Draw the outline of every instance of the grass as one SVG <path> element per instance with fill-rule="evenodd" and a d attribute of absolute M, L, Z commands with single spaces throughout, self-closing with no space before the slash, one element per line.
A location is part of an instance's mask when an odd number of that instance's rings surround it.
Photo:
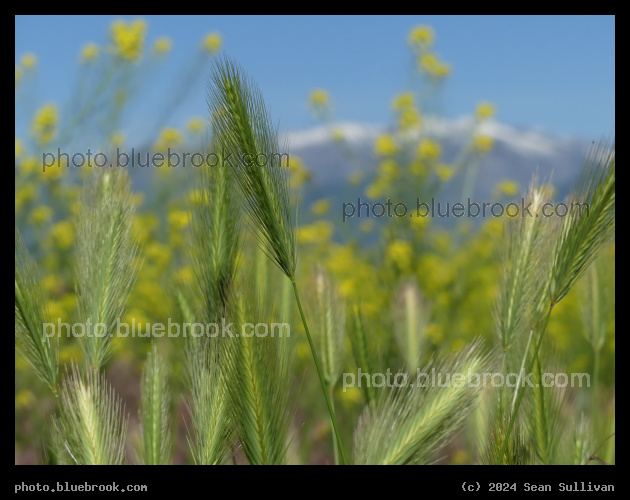
<path fill-rule="evenodd" d="M 122 465 L 125 458 L 125 442 L 127 423 L 123 404 L 119 397 L 103 377 L 103 376 L 88 368 L 83 376 L 75 364 L 65 380 L 61 393 L 62 407 L 61 424 L 57 430 L 63 437 L 63 447 L 56 451 L 63 462 L 79 465 Z"/>
<path fill-rule="evenodd" d="M 472 389 L 463 384 L 458 387 L 454 384 L 445 389 L 417 383 L 412 387 L 411 385 L 382 392 L 375 404 L 365 409 L 355 432 L 354 458 L 356 464 L 391 465 L 429 464 L 438 450 L 445 445 L 467 417 L 476 400 L 480 387 Z M 490 365 L 487 353 L 483 355 L 480 344 L 473 344 L 467 351 L 454 354 L 443 359 L 434 359 L 423 367 L 423 373 L 453 374 L 482 373 L 487 371 Z M 416 377 L 411 370 L 408 376 Z"/>
<path fill-rule="evenodd" d="M 93 370 L 97 372 L 103 368 L 111 353 L 111 345 L 116 321 L 124 315 L 126 302 L 135 278 L 136 260 L 138 253 L 138 247 L 134 240 L 132 219 L 134 211 L 128 180 L 117 170 L 102 172 L 92 177 L 85 190 L 79 209 L 79 220 L 77 229 L 79 245 L 77 249 L 76 262 L 76 276 L 79 317 L 85 325 L 86 331 L 82 339 L 82 347 Z"/>
<path fill-rule="evenodd" d="M 510 347 L 511 338 L 520 320 L 525 319 L 525 330 L 529 329 L 528 338 L 520 366 L 528 368 L 522 373 L 541 372 L 540 348 L 544 340 L 550 316 L 554 308 L 567 294 L 594 259 L 603 244 L 610 240 L 615 228 L 615 165 L 614 146 L 603 143 L 593 147 L 585 161 L 580 179 L 573 193 L 566 201 L 567 207 L 576 203 L 588 205 L 588 211 L 538 222 L 532 218 L 520 226 L 509 243 L 502 284 L 503 290 L 499 307 L 498 326 L 505 351 Z M 549 463 L 549 454 L 552 446 L 554 419 L 545 409 L 545 395 L 540 387 L 536 390 L 535 423 L 536 449 L 543 463 Z M 526 388 L 517 386 L 510 412 L 509 422 L 496 463 L 502 463 Z M 534 200 L 534 209 L 544 201 L 543 190 L 534 186 L 530 191 L 530 198 Z"/>
<path fill-rule="evenodd" d="M 589 212 L 576 216 L 506 220 L 499 248 L 497 282 L 492 306 L 495 334 L 494 343 L 454 336 L 447 353 L 439 349 L 445 312 L 463 311 L 486 275 L 467 281 L 456 275 L 451 293 L 433 293 L 410 268 L 416 256 L 405 251 L 409 228 L 388 228 L 388 248 L 374 257 L 387 271 L 362 272 L 361 261 L 339 252 L 351 264 L 342 267 L 335 259 L 322 257 L 307 275 L 298 264 L 299 228 L 291 165 L 250 166 L 242 158 L 283 158 L 277 132 L 259 88 L 232 59 L 220 56 L 213 65 L 207 93 L 211 134 L 206 151 L 218 154 L 219 166 L 203 165 L 194 178 L 197 195 L 184 209 L 187 231 L 178 256 L 190 265 L 191 280 L 167 281 L 159 307 L 172 308 L 186 323 L 269 323 L 278 319 L 295 325 L 298 313 L 307 343 L 290 337 L 216 336 L 150 343 L 140 377 L 139 432 L 136 440 L 127 437 L 129 417 L 115 381 L 114 333 L 116 322 L 138 303 L 131 301 L 145 252 L 148 265 L 159 258 L 159 244 L 144 250 L 129 178 L 117 169 L 103 169 L 88 178 L 78 205 L 73 273 L 77 321 L 91 325 L 79 340 L 85 363 L 59 359 L 59 341 L 44 334 L 51 304 L 37 266 L 17 229 L 15 248 L 15 347 L 56 401 L 49 440 L 51 462 L 67 464 L 174 464 L 178 425 L 185 425 L 188 462 L 201 465 L 238 464 L 268 465 L 309 461 L 309 442 L 328 442 L 335 464 L 436 464 L 454 443 L 469 442 L 475 462 L 493 464 L 605 463 L 614 452 L 614 399 L 603 394 L 602 365 L 614 313 L 606 252 L 615 230 L 615 144 L 603 142 L 588 154 L 579 182 L 565 204 L 588 204 Z M 572 296 L 579 296 L 583 339 L 592 355 L 594 388 L 589 396 L 591 412 L 577 417 L 567 390 L 542 388 L 542 374 L 564 369 L 551 335 L 555 319 Z M 394 365 L 411 380 L 419 369 L 426 373 L 517 373 L 519 382 L 530 372 L 538 386 L 530 389 L 519 384 L 494 390 L 455 384 L 444 387 L 412 385 L 382 387 L 369 383 L 354 391 L 339 387 L 344 375 L 360 370 L 371 380 Z M 375 307 L 352 298 L 358 275 L 361 287 L 372 281 L 392 291 Z M 554 197 L 551 189 L 534 179 L 525 195 L 535 212 Z M 316 425 L 319 412 L 323 395 L 330 425 Z M 351 454 L 344 451 L 343 438 L 352 443 Z"/>
<path fill-rule="evenodd" d="M 27 360 L 38 376 L 49 388 L 57 398 L 58 392 L 58 344 L 44 333 L 42 325 L 48 316 L 45 309 L 46 299 L 45 294 L 38 284 L 37 270 L 34 262 L 25 249 L 21 234 L 16 229 L 15 240 L 15 341 L 16 349 Z"/>

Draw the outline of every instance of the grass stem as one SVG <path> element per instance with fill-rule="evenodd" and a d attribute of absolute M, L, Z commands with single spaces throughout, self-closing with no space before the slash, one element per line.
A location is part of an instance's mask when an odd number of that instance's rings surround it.
<path fill-rule="evenodd" d="M 334 458 L 334 463 L 335 465 L 339 465 L 339 447 L 336 438 L 333 434 L 332 438 Z M 331 406 L 334 413 L 334 392 L 333 387 L 329 387 L 329 397 L 331 402 Z"/>
<path fill-rule="evenodd" d="M 342 464 L 346 465 L 347 463 L 336 421 L 333 408 L 324 381 L 321 368 L 306 320 L 300 300 L 295 280 L 291 280 L 296 300 L 305 330 L 320 381 L 327 405 L 330 416 L 341 458 Z"/>

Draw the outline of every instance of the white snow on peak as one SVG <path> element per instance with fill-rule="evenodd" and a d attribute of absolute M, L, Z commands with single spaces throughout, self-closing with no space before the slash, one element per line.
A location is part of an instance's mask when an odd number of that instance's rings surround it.
<path fill-rule="evenodd" d="M 372 141 L 379 135 L 387 131 L 386 126 L 351 122 L 343 122 L 332 125 L 322 125 L 304 130 L 291 131 L 285 134 L 288 138 L 290 148 L 298 150 L 304 148 L 315 147 L 332 141 L 332 131 L 338 131 L 342 133 L 346 141 L 355 144 L 366 143 Z M 523 130 L 492 120 L 480 123 L 479 132 L 490 136 L 498 143 L 502 143 L 516 152 L 525 155 L 533 154 L 547 156 L 552 155 L 557 152 L 559 141 L 540 132 Z M 452 137 L 462 139 L 469 134 L 474 121 L 471 116 L 465 116 L 448 120 L 444 119 L 426 118 L 420 134 L 440 138 Z"/>

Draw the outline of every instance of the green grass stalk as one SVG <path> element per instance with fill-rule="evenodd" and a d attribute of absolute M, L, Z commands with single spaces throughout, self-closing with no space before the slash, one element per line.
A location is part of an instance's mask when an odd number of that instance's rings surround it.
<path fill-rule="evenodd" d="M 339 452 L 343 465 L 348 464 L 344 453 L 340 435 L 335 417 L 334 411 L 324 380 L 319 360 L 314 346 L 309 328 L 304 314 L 295 280 L 291 280 L 296 300 L 311 351 L 318 375 L 326 401 L 336 439 L 339 448 Z"/>

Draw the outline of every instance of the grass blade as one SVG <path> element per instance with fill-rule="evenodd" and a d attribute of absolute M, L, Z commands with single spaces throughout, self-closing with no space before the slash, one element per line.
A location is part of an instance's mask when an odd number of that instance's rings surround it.
<path fill-rule="evenodd" d="M 137 273 L 136 260 L 138 253 L 138 244 L 134 241 L 133 220 L 134 207 L 127 178 L 124 172 L 113 170 L 100 171 L 91 178 L 84 191 L 77 231 L 78 243 L 76 272 L 79 317 L 84 321 L 85 333 L 81 338 L 81 343 L 91 367 L 96 371 L 101 370 L 109 356 L 116 322 L 124 313 L 126 302 Z"/>
<path fill-rule="evenodd" d="M 429 463 L 435 451 L 446 444 L 472 410 L 481 387 L 468 387 L 467 382 L 458 386 L 454 383 L 441 387 L 413 383 L 385 389 L 379 396 L 374 406 L 366 408 L 360 420 L 355 433 L 355 464 L 401 465 L 408 464 L 425 464 Z M 425 367 L 424 374 L 436 373 L 449 374 L 460 373 L 466 376 L 470 373 L 483 373 L 489 366 L 489 356 L 481 354 L 479 344 L 473 344 L 467 351 L 450 356 L 443 360 L 435 359 Z"/>
<path fill-rule="evenodd" d="M 65 446 L 73 463 L 77 465 L 123 465 L 125 458 L 125 441 L 127 426 L 127 419 L 124 415 L 123 403 L 101 374 L 89 369 L 84 379 L 74 364 L 71 372 L 66 379 L 61 394 L 64 421 L 62 433 L 65 437 Z"/>
<path fill-rule="evenodd" d="M 44 324 L 48 319 L 44 306 L 46 302 L 45 297 L 39 283 L 35 264 L 28 254 L 26 250 L 20 233 L 16 229 L 15 240 L 15 346 L 19 353 L 24 356 L 41 380 L 49 386 L 53 394 L 57 395 L 58 373 L 58 342 L 49 338 L 44 332 Z"/>

